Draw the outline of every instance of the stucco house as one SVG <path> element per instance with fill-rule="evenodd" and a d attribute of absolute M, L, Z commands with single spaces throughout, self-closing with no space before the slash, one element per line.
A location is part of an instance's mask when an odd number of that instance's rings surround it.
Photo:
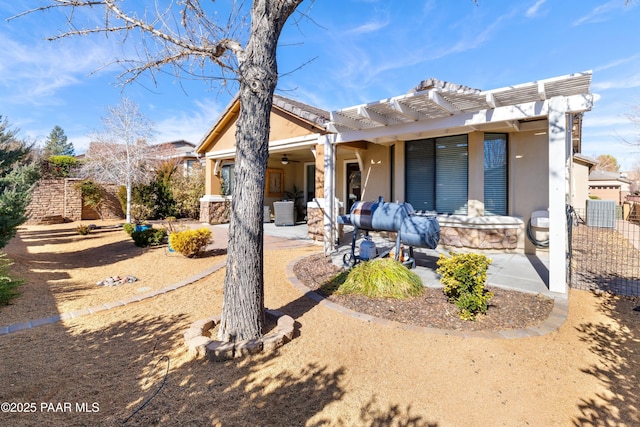
<path fill-rule="evenodd" d="M 615 201 L 617 205 L 620 205 L 626 201 L 626 197 L 631 193 L 631 180 L 627 179 L 626 176 L 622 175 L 618 172 L 603 171 L 599 170 L 593 170 L 589 176 L 589 195 L 598 199 Z"/>
<path fill-rule="evenodd" d="M 185 140 L 178 140 L 174 141 L 164 142 L 153 146 L 154 148 L 154 156 L 161 160 L 173 160 L 183 174 L 188 175 L 195 166 L 202 163 L 200 157 L 196 152 L 196 144 L 190 142 Z"/>
<path fill-rule="evenodd" d="M 489 90 L 481 90 L 433 79 L 425 80 L 408 93 L 370 103 L 344 108 L 328 113 L 282 97 L 274 97 L 270 143 L 270 155 L 267 185 L 278 189 L 271 177 L 280 175 L 287 190 L 294 184 L 304 189 L 310 234 L 324 241 L 326 251 L 330 251 L 338 236 L 337 214 L 347 212 L 355 200 L 375 200 L 380 196 L 389 201 L 410 202 L 416 209 L 437 213 L 443 245 L 483 250 L 513 251 L 534 254 L 539 250 L 525 236 L 526 226 L 533 212 L 548 211 L 548 239 L 550 291 L 567 293 L 566 260 L 567 228 L 565 206 L 571 202 L 575 153 L 579 153 L 582 113 L 591 109 L 594 98 L 590 91 L 591 71 Z M 235 120 L 240 107 L 236 98 L 205 136 L 196 151 L 205 155 L 207 164 L 207 195 L 202 200 L 203 221 L 212 221 L 214 205 L 223 203 L 228 197 L 219 182 L 231 174 L 234 151 Z M 268 192 L 265 206 L 281 198 L 281 193 Z"/>

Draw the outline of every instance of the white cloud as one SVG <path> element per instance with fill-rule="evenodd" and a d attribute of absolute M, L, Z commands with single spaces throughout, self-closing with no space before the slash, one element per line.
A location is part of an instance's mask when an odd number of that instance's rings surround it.
<path fill-rule="evenodd" d="M 592 11 L 573 22 L 572 26 L 578 26 L 587 23 L 592 23 L 605 21 L 608 19 L 608 15 L 611 11 L 625 7 L 623 0 L 610 0 L 610 1 L 602 5 L 595 7 Z"/>
<path fill-rule="evenodd" d="M 161 119 L 156 121 L 156 127 L 157 135 L 156 142 L 163 142 L 179 140 L 185 140 L 197 144 L 201 141 L 205 134 L 219 117 L 226 105 L 221 106 L 219 102 L 215 100 L 206 100 L 202 101 L 196 101 L 193 109 L 176 111 L 165 111 L 169 115 Z"/>
<path fill-rule="evenodd" d="M 613 68 L 616 68 L 623 65 L 633 62 L 640 59 L 640 54 L 636 54 L 628 57 L 619 59 L 595 68 L 594 68 L 593 72 L 598 72 Z"/>
<path fill-rule="evenodd" d="M 532 6 L 526 11 L 525 15 L 530 18 L 538 16 L 538 12 L 540 8 L 547 0 L 537 0 L 535 4 Z"/>
<path fill-rule="evenodd" d="M 4 102 L 17 104 L 48 105 L 61 103 L 55 96 L 60 89 L 79 84 L 92 72 L 97 70 L 101 65 L 106 63 L 111 54 L 111 50 L 106 43 L 95 43 L 85 39 L 69 42 L 49 42 L 41 41 L 30 44 L 19 42 L 13 39 L 7 34 L 0 32 L 0 54 L 3 59 L 0 65 L 0 86 L 5 88 Z"/>
<path fill-rule="evenodd" d="M 369 22 L 347 31 L 346 34 L 353 35 L 361 35 L 366 34 L 373 33 L 388 26 L 390 21 L 386 20 L 375 20 L 370 22 Z"/>
<path fill-rule="evenodd" d="M 640 73 L 624 78 L 616 78 L 615 80 L 611 80 L 598 82 L 593 83 L 592 88 L 595 91 L 601 90 L 620 89 L 627 89 L 640 87 Z"/>

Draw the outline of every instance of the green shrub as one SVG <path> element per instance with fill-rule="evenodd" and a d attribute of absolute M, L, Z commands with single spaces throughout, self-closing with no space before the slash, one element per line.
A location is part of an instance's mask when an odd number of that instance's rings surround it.
<path fill-rule="evenodd" d="M 211 240 L 211 232 L 208 228 L 204 227 L 196 230 L 187 230 L 171 233 L 169 237 L 169 243 L 175 251 L 187 257 L 193 257 L 197 255 L 208 245 Z"/>
<path fill-rule="evenodd" d="M 335 277 L 329 284 L 329 288 L 323 287 L 328 292 L 335 290 L 335 294 L 356 294 L 374 298 L 389 298 L 404 299 L 419 295 L 425 291 L 420 277 L 397 261 L 391 258 L 381 258 L 370 261 L 360 263 L 350 270 L 342 273 Z"/>
<path fill-rule="evenodd" d="M 20 295 L 17 289 L 24 281 L 16 279 L 9 275 L 9 268 L 12 263 L 6 256 L 4 253 L 0 253 L 0 305 L 8 305 L 12 299 Z"/>
<path fill-rule="evenodd" d="M 135 225 L 131 223 L 125 223 L 123 226 L 123 230 L 129 235 L 130 235 L 134 232 L 135 228 Z"/>
<path fill-rule="evenodd" d="M 77 226 L 76 230 L 78 234 L 83 235 L 87 235 L 89 234 L 91 230 L 90 226 L 80 224 L 82 225 Z"/>
<path fill-rule="evenodd" d="M 200 211 L 200 200 L 205 194 L 205 169 L 196 163 L 187 174 L 177 173 L 173 174 L 171 178 L 171 189 L 174 202 L 175 215 L 184 218 L 189 218 L 198 219 Z"/>
<path fill-rule="evenodd" d="M 72 175 L 72 171 L 78 164 L 78 160 L 74 156 L 66 155 L 57 155 L 50 157 L 47 161 L 47 165 L 43 171 L 43 175 L 49 177 L 67 177 Z"/>
<path fill-rule="evenodd" d="M 99 184 L 91 180 L 85 180 L 76 184 L 76 188 L 80 189 L 84 205 L 85 205 L 95 210 L 98 214 L 101 220 L 104 220 L 103 207 L 106 197 L 106 190 Z"/>
<path fill-rule="evenodd" d="M 130 234 L 136 246 L 140 247 L 157 246 L 162 245 L 167 235 L 166 229 L 160 228 L 158 229 L 154 228 L 150 228 L 145 230 L 139 231 L 134 231 Z"/>
<path fill-rule="evenodd" d="M 444 286 L 444 293 L 459 309 L 458 316 L 465 320 L 475 320 L 478 313 L 486 313 L 488 306 L 488 301 L 493 297 L 493 293 L 485 289 L 488 267 L 492 261 L 484 255 L 471 253 L 457 254 L 452 252 L 450 258 L 442 254 L 437 262 L 438 268 L 436 272 L 441 275 L 440 281 Z"/>

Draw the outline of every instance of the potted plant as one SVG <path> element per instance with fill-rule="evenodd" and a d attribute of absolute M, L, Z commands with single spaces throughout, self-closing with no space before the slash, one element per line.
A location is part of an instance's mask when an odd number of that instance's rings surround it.
<path fill-rule="evenodd" d="M 286 191 L 285 194 L 286 200 L 292 200 L 294 203 L 294 208 L 296 215 L 296 221 L 303 220 L 305 214 L 304 207 L 301 203 L 304 197 L 304 193 L 301 189 L 299 192 L 294 184 L 293 191 Z"/>

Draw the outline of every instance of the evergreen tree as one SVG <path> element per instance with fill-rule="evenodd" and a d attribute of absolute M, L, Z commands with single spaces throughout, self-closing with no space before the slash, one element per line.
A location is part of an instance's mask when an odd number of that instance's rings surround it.
<path fill-rule="evenodd" d="M 32 188 L 37 179 L 37 168 L 29 160 L 29 154 L 32 147 L 16 137 L 17 130 L 9 128 L 9 122 L 0 115 L 0 248 L 4 247 L 15 234 L 17 227 L 27 220 L 26 210 L 29 203 Z"/>
<path fill-rule="evenodd" d="M 68 141 L 64 131 L 61 127 L 56 125 L 52 130 L 47 138 L 44 149 L 45 158 L 49 158 L 53 156 L 74 156 L 75 152 L 74 151 L 73 143 Z"/>

